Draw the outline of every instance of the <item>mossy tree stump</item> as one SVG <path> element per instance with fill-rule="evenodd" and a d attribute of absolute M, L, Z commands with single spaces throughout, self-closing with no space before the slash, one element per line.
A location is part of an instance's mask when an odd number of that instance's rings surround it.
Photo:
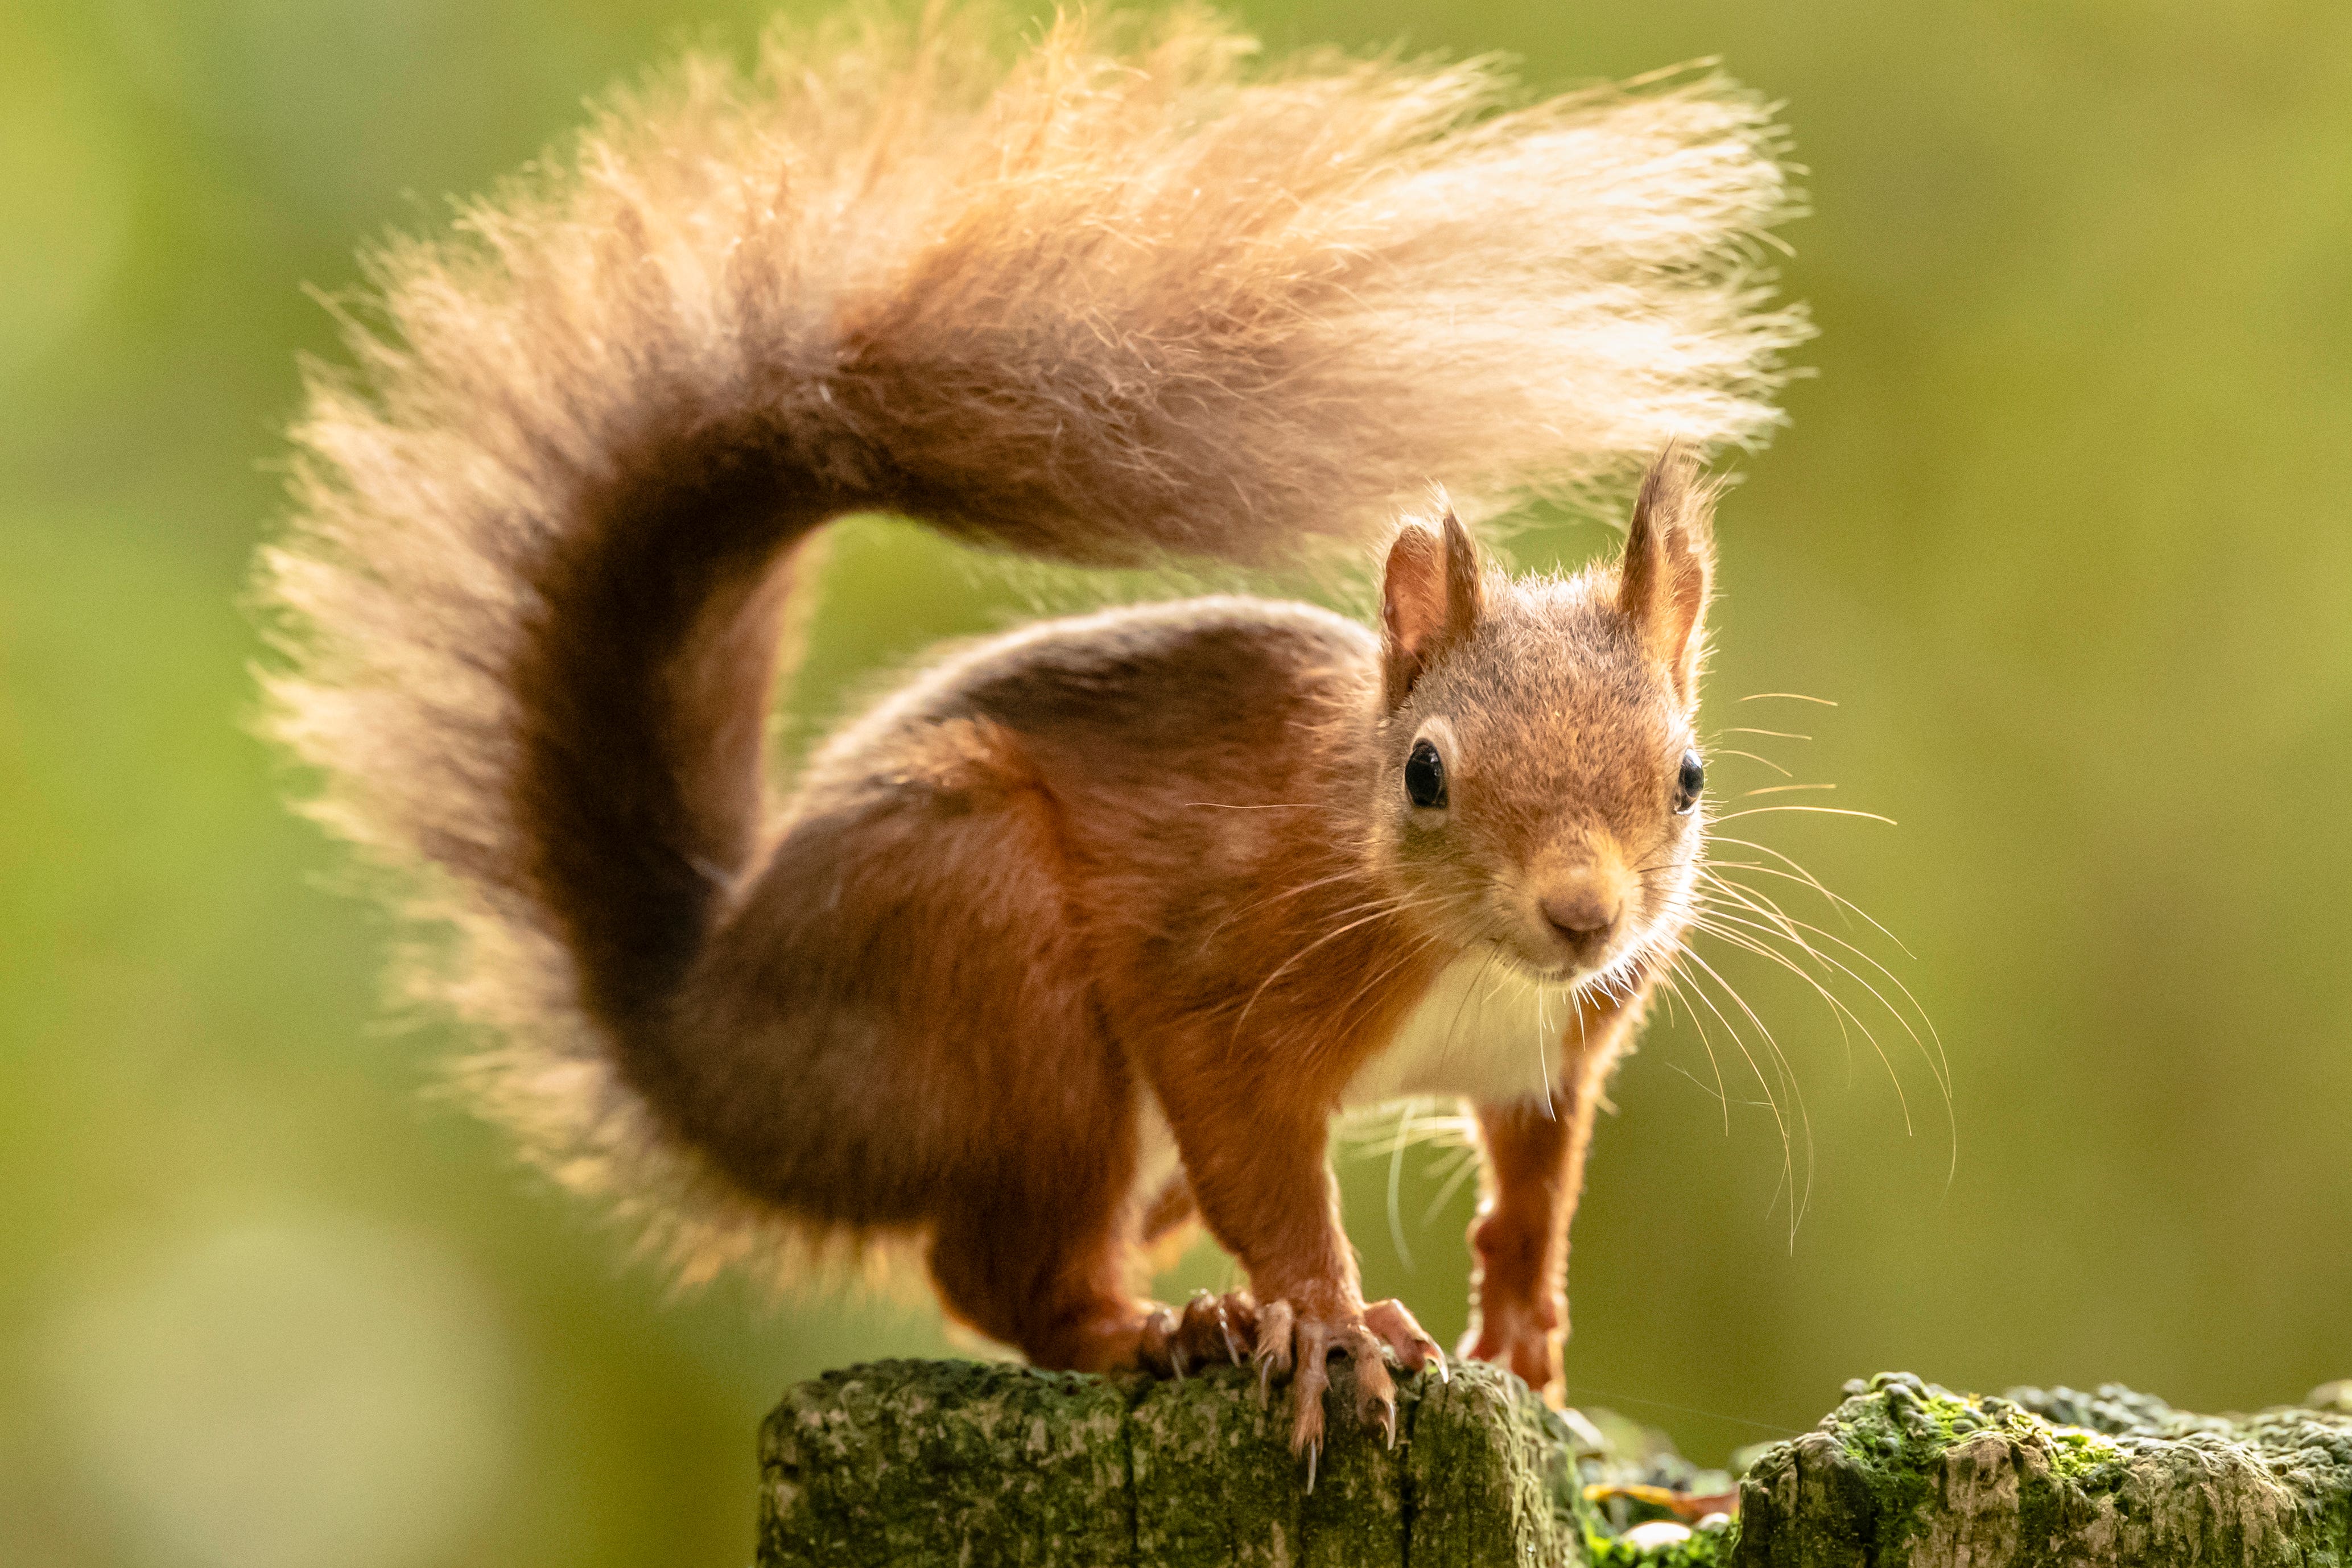
<path fill-rule="evenodd" d="M 1311 1491 L 1305 1463 L 1289 1452 L 1283 1391 L 1263 1410 L 1245 1368 L 1211 1368 L 1181 1383 L 1042 1373 L 1006 1364 L 893 1362 L 833 1373 L 792 1389 L 763 1426 L 760 1568 L 961 1565 L 1311 1565 L 1342 1568 L 1502 1568 L 1579 1561 L 1571 1462 L 1555 1417 L 1513 1377 L 1484 1365 L 1399 1380 L 1398 1442 L 1392 1449 L 1348 1414 L 1353 1378 L 1335 1364 L 1329 1442 L 1318 1458 Z"/>
<path fill-rule="evenodd" d="M 1899 1373 L 1860 1383 L 1815 1431 L 1765 1451 L 1741 1483 L 1738 1524 L 1648 1549 L 1608 1533 L 1584 1507 L 1572 1429 L 1506 1373 L 1479 1365 L 1402 1381 L 1396 1447 L 1347 1416 L 1351 1377 L 1335 1367 L 1331 1437 L 1313 1477 L 1287 1450 L 1282 1401 L 1263 1411 L 1245 1371 L 1220 1367 L 1178 1384 L 1052 1373 L 993 1363 L 897 1362 L 836 1372 L 791 1390 L 762 1429 L 760 1568 L 1051 1564 L 1188 1568 L 1244 1564 L 1531 1568 L 1644 1563 L 1692 1568 L 2352 1568 L 2352 1389 L 2320 1391 L 2312 1405 L 2236 1418 L 2191 1415 L 2128 1391 L 2014 1390 L 2007 1398 L 1962 1397 Z"/>
<path fill-rule="evenodd" d="M 1847 1385 L 1852 1395 L 1812 1433 L 1767 1451 L 1743 1480 L 1736 1568 L 1980 1568 L 2047 1564 L 2080 1568 L 2345 1568 L 2352 1563 L 2352 1397 L 2322 1389 L 2310 1406 L 2276 1409 L 2250 1417 L 2194 1415 L 2112 1385 L 2096 1394 L 2020 1388 L 2005 1398 L 1959 1396 L 1902 1373 Z"/>

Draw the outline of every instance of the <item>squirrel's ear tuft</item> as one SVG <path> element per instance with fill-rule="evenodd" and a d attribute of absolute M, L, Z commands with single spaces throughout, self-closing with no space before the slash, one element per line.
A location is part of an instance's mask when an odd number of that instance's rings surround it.
<path fill-rule="evenodd" d="M 1415 680 L 1443 649 L 1472 633 L 1485 611 L 1483 573 L 1475 543 L 1449 506 L 1436 531 L 1419 522 L 1407 523 L 1390 548 L 1383 579 L 1382 635 L 1385 695 L 1391 709 L 1402 705 Z"/>
<path fill-rule="evenodd" d="M 1711 590 L 1714 562 L 1712 512 L 1719 486 L 1698 476 L 1696 465 L 1686 448 L 1671 444 L 1648 469 L 1637 499 L 1620 570 L 1619 610 L 1639 627 L 1656 657 L 1668 667 L 1679 695 L 1688 703 L 1696 692 L 1705 612 Z"/>

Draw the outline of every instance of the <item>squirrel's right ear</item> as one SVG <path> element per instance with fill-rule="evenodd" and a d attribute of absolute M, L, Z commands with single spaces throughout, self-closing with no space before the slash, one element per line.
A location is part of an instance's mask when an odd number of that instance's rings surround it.
<path fill-rule="evenodd" d="M 1388 554 L 1383 580 L 1382 641 L 1385 697 L 1391 710 L 1403 703 L 1416 679 L 1444 648 L 1470 635 L 1485 611 L 1483 574 L 1475 544 L 1449 506 L 1437 531 L 1419 522 L 1409 523 L 1400 531 Z"/>
<path fill-rule="evenodd" d="M 1654 655 L 1669 668 L 1678 696 L 1687 704 L 1694 698 L 1703 645 L 1702 624 L 1711 588 L 1714 562 L 1712 510 L 1719 486 L 1698 477 L 1696 464 L 1685 447 L 1672 444 L 1657 458 L 1645 476 L 1636 501 L 1620 570 L 1619 610 L 1642 630 Z"/>

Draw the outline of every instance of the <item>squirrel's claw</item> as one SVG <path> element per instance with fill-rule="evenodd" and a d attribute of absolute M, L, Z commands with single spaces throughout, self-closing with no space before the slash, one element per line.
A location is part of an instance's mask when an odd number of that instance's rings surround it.
<path fill-rule="evenodd" d="M 1206 1328 L 1213 1326 L 1231 1364 L 1238 1366 L 1244 1363 L 1244 1340 L 1255 1336 L 1255 1306 L 1246 1292 L 1235 1291 L 1221 1296 L 1204 1289 L 1196 1292 L 1187 1305 L 1182 1326 L 1187 1342 L 1206 1341 Z M 1213 1352 L 1214 1345 L 1202 1343 L 1203 1356 Z"/>
<path fill-rule="evenodd" d="M 1379 1428 L 1388 1447 L 1394 1447 L 1399 1433 L 1397 1394 L 1389 1360 L 1409 1371 L 1434 1370 L 1442 1379 L 1448 1375 L 1444 1354 L 1400 1302 L 1390 1300 L 1328 1314 L 1297 1308 L 1287 1300 L 1275 1300 L 1257 1306 L 1255 1352 L 1261 1408 L 1266 1405 L 1269 1386 L 1278 1373 L 1290 1373 L 1293 1378 L 1292 1449 L 1308 1457 L 1310 1478 L 1325 1435 L 1324 1396 L 1329 1385 L 1328 1357 L 1334 1351 L 1346 1354 L 1354 1368 L 1354 1415 L 1360 1423 Z"/>
<path fill-rule="evenodd" d="M 1359 1324 L 1341 1333 L 1336 1344 L 1347 1352 L 1354 1367 L 1356 1391 L 1355 1414 L 1358 1420 L 1368 1425 L 1377 1423 L 1385 1433 L 1389 1446 L 1393 1447 L 1396 1421 L 1395 1388 L 1383 1354 L 1383 1343 L 1368 1326 Z"/>
<path fill-rule="evenodd" d="M 1288 1373 L 1293 1364 L 1292 1344 L 1294 1315 L 1288 1302 L 1279 1300 L 1265 1303 L 1258 1311 L 1256 1342 L 1254 1353 L 1258 1373 L 1258 1397 L 1262 1408 L 1267 1402 L 1270 1384 L 1276 1375 Z"/>
<path fill-rule="evenodd" d="M 1181 1382 L 1188 1373 L 1223 1354 L 1234 1365 L 1243 1364 L 1257 1334 L 1257 1310 L 1246 1292 L 1235 1291 L 1220 1296 L 1205 1290 L 1196 1293 L 1180 1312 L 1165 1306 L 1153 1309 L 1145 1319 L 1137 1345 L 1136 1359 L 1144 1370 Z"/>
<path fill-rule="evenodd" d="M 1398 1300 L 1391 1299 L 1367 1305 L 1362 1315 L 1365 1327 L 1382 1342 L 1401 1368 L 1411 1373 L 1433 1365 L 1442 1382 L 1451 1382 L 1444 1352 L 1434 1339 L 1424 1331 Z"/>
<path fill-rule="evenodd" d="M 1331 1326 L 1318 1318 L 1301 1318 L 1294 1331 L 1295 1342 L 1293 1384 L 1294 1415 L 1290 1447 L 1297 1455 L 1322 1439 L 1325 1426 L 1323 1398 L 1330 1382 L 1327 1359 L 1334 1340 Z"/>
<path fill-rule="evenodd" d="M 1221 1305 L 1217 1313 L 1217 1321 L 1231 1363 L 1235 1366 L 1244 1365 L 1244 1359 L 1241 1344 L 1233 1329 L 1226 1314 Z"/>

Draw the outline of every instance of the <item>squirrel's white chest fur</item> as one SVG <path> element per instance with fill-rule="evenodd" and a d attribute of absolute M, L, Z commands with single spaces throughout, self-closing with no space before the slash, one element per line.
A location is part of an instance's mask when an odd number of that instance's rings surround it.
<path fill-rule="evenodd" d="M 1390 1044 L 1363 1066 L 1343 1090 L 1343 1109 L 1353 1110 L 1420 1096 L 1461 1097 L 1486 1105 L 1539 1098 L 1561 1068 L 1563 1031 L 1572 1024 L 1575 1003 L 1566 988 L 1528 981 L 1505 960 L 1469 953 L 1448 966 L 1424 994 Z M 1148 1202 L 1174 1173 L 1180 1163 L 1175 1142 L 1156 1098 L 1147 1087 L 1142 1091 L 1137 1201 Z"/>
<path fill-rule="evenodd" d="M 1560 1066 L 1563 1031 L 1574 1023 L 1575 1003 L 1566 987 L 1530 981 L 1507 960 L 1472 952 L 1456 960 L 1439 974 L 1389 1045 L 1360 1068 L 1343 1091 L 1343 1106 L 1352 1109 L 1417 1096 L 1461 1096 L 1485 1104 L 1542 1097 Z"/>

